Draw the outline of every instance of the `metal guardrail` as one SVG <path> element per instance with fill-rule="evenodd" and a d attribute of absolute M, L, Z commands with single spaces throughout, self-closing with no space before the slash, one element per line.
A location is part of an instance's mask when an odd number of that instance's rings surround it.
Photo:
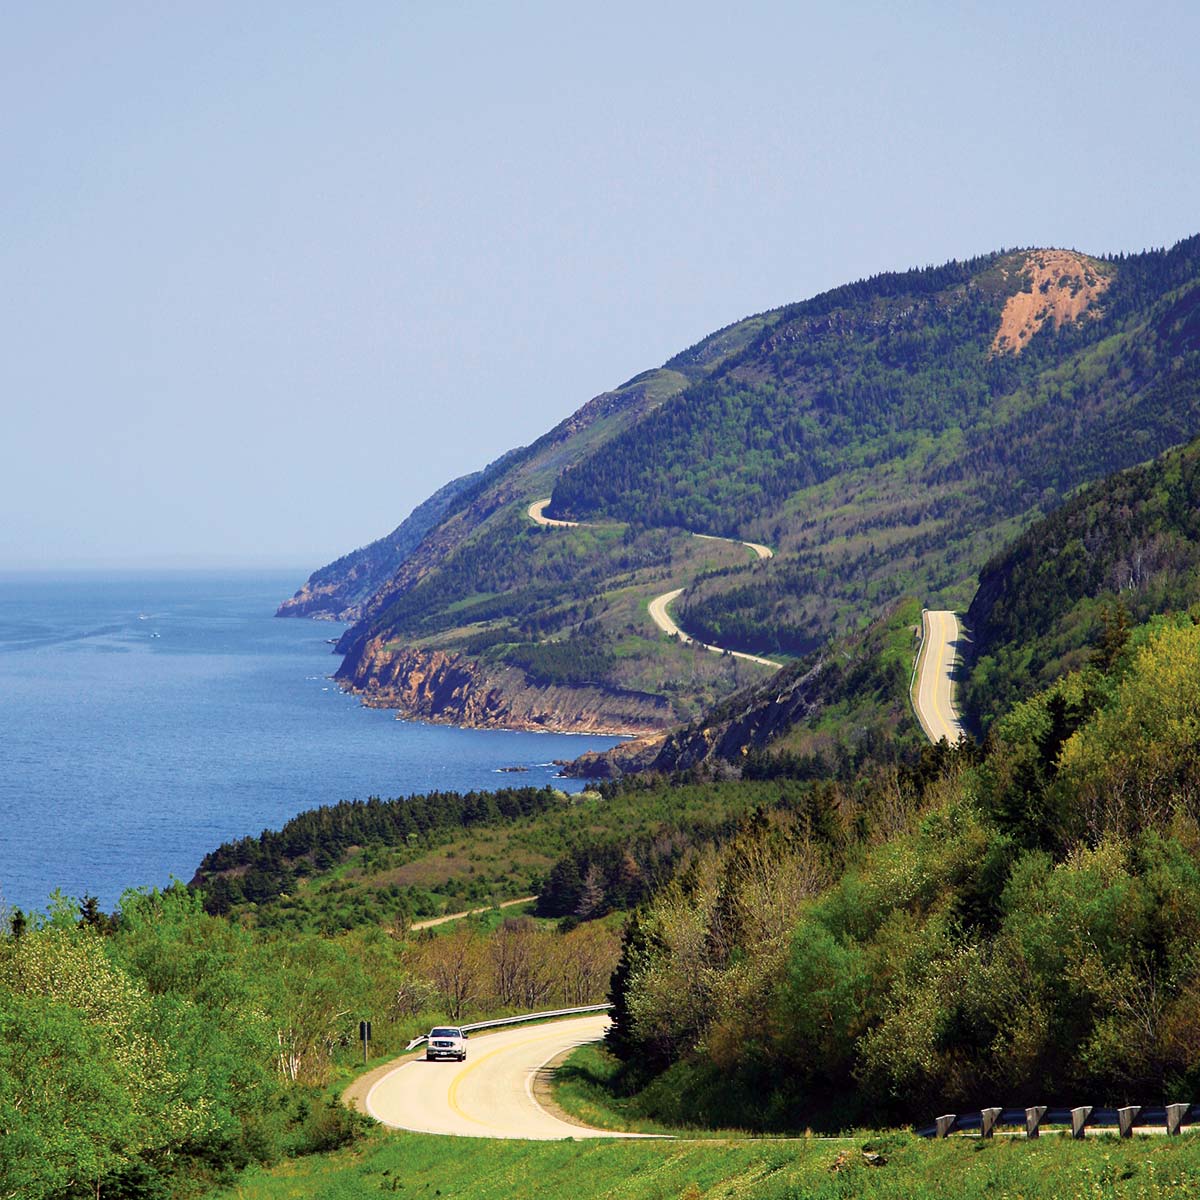
<path fill-rule="evenodd" d="M 1023 1127 L 1027 1137 L 1036 1138 L 1044 1126 L 1069 1126 L 1072 1139 L 1083 1139 L 1088 1128 L 1116 1128 L 1121 1137 L 1131 1137 L 1134 1127 L 1165 1128 L 1167 1135 L 1178 1135 L 1183 1126 L 1200 1124 L 1200 1104 L 1176 1103 L 1156 1106 L 1128 1106 L 1113 1108 L 1082 1106 L 1074 1108 L 1039 1106 L 1024 1108 L 993 1107 L 962 1114 L 945 1114 L 937 1118 L 934 1125 L 916 1131 L 921 1137 L 944 1138 L 955 1132 L 976 1131 L 984 1138 L 991 1137 L 996 1129 L 1005 1126 Z"/>
<path fill-rule="evenodd" d="M 530 1013 L 469 1024 L 453 1026 L 468 1033 L 484 1029 L 496 1028 L 534 1021 L 606 1011 L 612 1007 L 609 1002 L 594 1005 Z M 408 1044 L 405 1051 L 410 1051 L 429 1039 L 427 1034 L 416 1038 Z"/>

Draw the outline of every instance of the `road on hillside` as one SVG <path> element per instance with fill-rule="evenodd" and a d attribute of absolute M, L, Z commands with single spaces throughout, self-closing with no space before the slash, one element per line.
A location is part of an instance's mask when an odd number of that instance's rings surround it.
<path fill-rule="evenodd" d="M 693 644 L 699 647 L 719 654 L 728 653 L 735 657 L 780 670 L 781 664 L 768 659 L 743 652 L 731 650 L 727 651 L 720 647 L 698 641 L 680 629 L 670 616 L 667 610 L 669 605 L 683 593 L 682 587 L 658 596 L 650 601 L 648 607 L 649 615 L 656 625 L 668 635 L 678 637 L 684 644 Z"/>
<path fill-rule="evenodd" d="M 492 911 L 492 906 L 486 906 L 444 915 L 436 918 L 429 918 L 412 923 L 409 928 L 414 931 L 426 929 L 464 918 Z M 536 900 L 538 896 L 534 895 L 514 899 L 502 902 L 493 907 L 503 909 L 527 903 Z"/>
<path fill-rule="evenodd" d="M 695 533 L 691 535 L 704 540 L 724 541 L 736 544 L 740 544 L 752 550 L 759 559 L 769 559 L 775 557 L 772 549 L 762 544 L 717 536 Z"/>
<path fill-rule="evenodd" d="M 935 743 L 944 737 L 952 746 L 967 736 L 953 703 L 953 676 L 960 636 L 960 627 L 954 612 L 923 610 L 923 636 L 913 697 L 914 706 L 921 725 L 929 739 Z"/>
<path fill-rule="evenodd" d="M 685 589 L 679 588 L 653 598 L 649 603 L 649 615 L 656 625 L 669 636 L 678 637 L 684 644 L 692 644 L 717 654 L 728 653 L 737 658 L 780 670 L 781 664 L 766 658 L 701 642 L 686 634 L 669 616 L 667 608 Z M 579 527 L 581 523 L 547 518 L 544 511 L 550 502 L 550 498 L 532 502 L 527 511 L 529 516 L 537 525 L 563 527 Z M 772 549 L 762 544 L 717 536 L 695 533 L 691 535 L 704 540 L 720 541 L 743 545 L 749 549 L 761 560 L 769 559 L 774 556 Z"/>
<path fill-rule="evenodd" d="M 382 1076 L 365 1096 L 365 1110 L 386 1126 L 426 1133 L 513 1139 L 556 1140 L 567 1138 L 620 1138 L 640 1135 L 592 1129 L 563 1120 L 543 1108 L 534 1097 L 534 1081 L 540 1069 L 557 1056 L 580 1045 L 601 1039 L 611 1021 L 607 1014 L 597 1014 L 544 1024 L 471 1036 L 469 1043 L 466 1063 L 427 1062 L 422 1058 L 407 1062 Z"/>
<path fill-rule="evenodd" d="M 546 498 L 532 503 L 527 510 L 528 516 L 538 525 L 549 527 L 555 527 L 574 528 L 579 526 L 579 522 L 560 520 L 547 517 L 544 511 L 549 504 L 551 498 Z"/>

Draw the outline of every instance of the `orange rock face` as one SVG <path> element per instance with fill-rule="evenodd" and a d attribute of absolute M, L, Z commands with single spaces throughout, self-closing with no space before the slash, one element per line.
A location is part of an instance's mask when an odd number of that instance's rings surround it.
<path fill-rule="evenodd" d="M 369 706 L 397 709 L 402 716 L 468 727 L 622 735 L 660 732 L 679 720 L 667 700 L 650 694 L 601 686 L 541 685 L 513 666 L 487 667 L 458 654 L 408 647 L 389 649 L 377 638 L 344 663 L 336 678 Z"/>
<path fill-rule="evenodd" d="M 1025 288 L 1008 299 L 1002 314 L 1001 323 L 991 347 L 993 353 L 1020 353 L 1034 335 L 1049 321 L 1053 321 L 1056 329 L 1066 323 L 1076 321 L 1094 305 L 1108 287 L 1111 279 L 1100 264 L 1076 252 L 1060 250 L 1041 250 L 1029 252 L 1021 272 L 1026 284 Z"/>

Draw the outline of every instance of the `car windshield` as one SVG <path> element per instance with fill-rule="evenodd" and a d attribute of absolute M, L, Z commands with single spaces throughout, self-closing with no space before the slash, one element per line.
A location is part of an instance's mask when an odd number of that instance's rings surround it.
<path fill-rule="evenodd" d="M 461 1031 L 456 1028 L 434 1028 L 431 1032 L 430 1037 L 455 1038 L 461 1037 Z"/>

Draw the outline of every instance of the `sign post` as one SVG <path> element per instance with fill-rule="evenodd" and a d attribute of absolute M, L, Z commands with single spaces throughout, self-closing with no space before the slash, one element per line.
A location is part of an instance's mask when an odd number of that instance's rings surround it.
<path fill-rule="evenodd" d="M 363 1062 L 365 1067 L 368 1060 L 368 1045 L 371 1038 L 371 1022 L 368 1020 L 361 1020 L 359 1027 L 360 1038 L 363 1045 Z"/>

